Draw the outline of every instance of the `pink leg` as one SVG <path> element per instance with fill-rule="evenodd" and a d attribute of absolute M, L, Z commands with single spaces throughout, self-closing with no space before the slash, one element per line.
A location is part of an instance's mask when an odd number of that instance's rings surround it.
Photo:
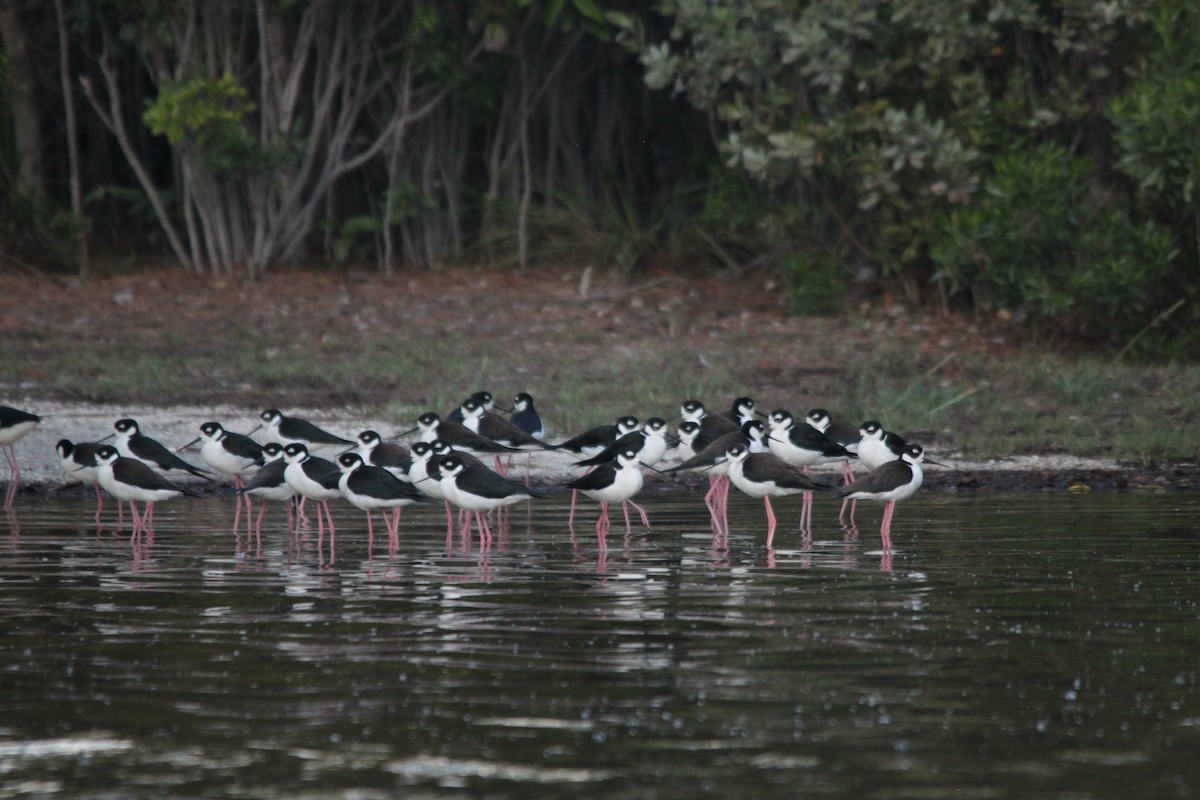
<path fill-rule="evenodd" d="M 332 548 L 333 539 L 335 532 L 334 523 L 328 501 L 321 501 L 321 505 L 324 509 L 331 537 L 331 546 Z"/>
<path fill-rule="evenodd" d="M 368 508 L 367 513 L 368 531 L 369 535 L 368 544 L 368 558 L 371 559 L 373 552 L 373 532 L 372 513 Z"/>
<path fill-rule="evenodd" d="M 155 502 L 147 502 L 145 505 L 145 510 L 143 514 L 143 527 L 149 530 L 152 526 L 153 516 L 155 508 Z"/>
<path fill-rule="evenodd" d="M 480 543 L 481 547 L 492 544 L 492 533 L 485 517 L 481 512 L 475 512 L 476 521 L 480 534 Z"/>
<path fill-rule="evenodd" d="M 776 526 L 776 520 L 770 500 L 770 496 L 764 496 L 764 503 L 768 519 L 768 523 L 767 546 L 769 550 L 772 546 Z"/>
<path fill-rule="evenodd" d="M 95 522 L 99 527 L 101 516 L 101 512 L 103 508 L 103 501 L 98 481 L 94 483 L 94 487 L 96 496 L 97 506 L 95 517 Z"/>
<path fill-rule="evenodd" d="M 627 503 L 637 509 L 641 517 L 642 523 L 645 528 L 651 528 L 645 509 L 629 499 L 626 503 Z M 628 511 L 626 508 L 626 513 L 628 516 Z"/>
<path fill-rule="evenodd" d="M 129 501 L 133 523 L 132 537 L 136 537 L 139 534 L 142 528 L 142 520 L 139 514 L 136 506 L 133 501 Z"/>
<path fill-rule="evenodd" d="M 5 456 L 10 468 L 9 483 L 6 491 L 4 507 L 9 508 L 12 506 L 19 483 L 19 468 L 16 461 L 14 448 L 10 445 L 4 445 L 0 447 L 4 452 Z"/>
<path fill-rule="evenodd" d="M 389 544 L 393 552 L 398 546 L 398 534 L 402 508 L 400 507 L 394 507 L 391 520 L 391 527 L 389 531 Z"/>
<path fill-rule="evenodd" d="M 718 505 L 720 508 L 720 523 L 719 528 L 727 537 L 730 532 L 730 487 L 733 483 L 728 475 L 721 475 L 721 490 L 718 496 Z"/>
<path fill-rule="evenodd" d="M 622 508 L 626 524 L 626 528 L 627 532 L 631 531 L 631 525 L 628 506 L 628 502 L 622 502 Z"/>
<path fill-rule="evenodd" d="M 608 503 L 600 503 L 601 513 L 597 520 L 596 527 L 598 544 L 601 551 L 606 551 L 607 547 L 606 538 L 609 527 L 609 514 Z"/>
<path fill-rule="evenodd" d="M 242 495 L 238 494 L 235 494 L 235 519 L 233 531 L 236 536 L 239 529 L 241 509 L 242 509 Z M 247 515 L 249 525 L 249 512 Z"/>
<path fill-rule="evenodd" d="M 265 498 L 260 504 L 260 510 L 258 514 L 255 526 L 256 537 L 261 541 L 261 526 L 262 522 L 268 502 Z M 289 518 L 290 516 L 290 508 L 289 510 Z"/>
<path fill-rule="evenodd" d="M 888 551 L 892 550 L 890 536 L 890 532 L 892 517 L 894 513 L 895 501 L 888 501 L 881 526 L 881 540 L 884 550 Z"/>
<path fill-rule="evenodd" d="M 719 478 L 718 476 L 709 476 L 709 488 L 704 497 L 705 506 L 709 509 L 711 515 L 716 516 L 718 513 L 718 506 L 716 496 Z"/>
<path fill-rule="evenodd" d="M 843 520 L 846 514 L 847 507 L 850 509 L 850 516 L 852 522 L 855 501 L 848 498 L 844 498 L 839 513 L 839 520 Z"/>
<path fill-rule="evenodd" d="M 568 521 L 568 526 L 573 529 L 573 519 L 575 511 L 578 493 L 578 490 L 572 489 L 572 495 L 571 504 Z"/>
<path fill-rule="evenodd" d="M 330 541 L 329 560 L 326 565 L 332 565 L 335 561 L 335 529 L 328 502 L 323 500 L 318 506 L 318 516 L 321 512 L 323 507 L 328 524 L 330 535 Z"/>

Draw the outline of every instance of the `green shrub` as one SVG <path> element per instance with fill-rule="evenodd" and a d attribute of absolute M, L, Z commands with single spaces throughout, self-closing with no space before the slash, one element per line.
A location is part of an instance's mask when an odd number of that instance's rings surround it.
<path fill-rule="evenodd" d="M 1162 291 L 1177 253 L 1170 234 L 1150 223 L 1136 224 L 1120 209 L 1109 207 L 1090 195 L 1092 165 L 1087 159 L 1070 156 L 1060 147 L 1047 144 L 1010 153 L 997 161 L 980 194 L 970 204 L 939 215 L 929 255 L 938 269 L 936 278 L 947 282 L 951 296 L 967 297 L 977 309 L 1017 308 L 1053 332 L 1079 334 L 1120 343 L 1141 331 L 1168 302 Z"/>

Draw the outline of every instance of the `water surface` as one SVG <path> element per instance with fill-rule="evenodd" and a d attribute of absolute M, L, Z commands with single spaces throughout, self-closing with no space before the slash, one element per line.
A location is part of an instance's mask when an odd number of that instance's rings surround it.
<path fill-rule="evenodd" d="M 775 552 L 765 551 L 762 503 L 734 496 L 728 545 L 715 541 L 698 495 L 646 499 L 653 529 L 615 527 L 603 555 L 593 534 L 594 505 L 583 505 L 572 537 L 563 499 L 513 508 L 509 531 L 487 548 L 446 536 L 445 518 L 437 508 L 406 510 L 398 549 L 390 556 L 381 525 L 369 555 L 362 512 L 338 506 L 335 551 L 311 529 L 289 538 L 276 507 L 264 526 L 262 545 L 231 533 L 232 501 L 227 496 L 160 504 L 153 537 L 138 543 L 95 526 L 87 496 L 22 497 L 0 528 L 0 670 L 0 797 L 510 797 L 514 798 L 847 797 L 1163 798 L 1200 796 L 1200 703 L 1196 694 L 1200 628 L 1200 498 L 1187 495 L 922 495 L 897 509 L 890 559 L 878 551 L 879 506 L 860 505 L 857 530 L 838 526 L 835 504 L 819 498 L 811 537 L 792 528 L 799 504 L 782 502 Z"/>

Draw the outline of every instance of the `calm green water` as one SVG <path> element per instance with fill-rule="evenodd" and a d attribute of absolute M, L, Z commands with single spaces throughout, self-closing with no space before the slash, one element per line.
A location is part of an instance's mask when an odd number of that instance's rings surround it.
<path fill-rule="evenodd" d="M 152 540 L 138 545 L 94 526 L 87 497 L 18 498 L 16 512 L 0 523 L 0 797 L 495 798 L 949 798 L 1159 798 L 1200 796 L 1200 496 L 1089 495 L 923 496 L 897 509 L 890 564 L 878 553 L 879 506 L 859 506 L 859 532 L 838 527 L 835 502 L 818 500 L 812 539 L 781 527 L 774 554 L 765 553 L 762 503 L 734 496 L 729 547 L 715 546 L 699 496 L 647 499 L 653 530 L 614 528 L 606 558 L 599 554 L 591 527 L 595 506 L 584 505 L 574 539 L 565 528 L 567 504 L 557 499 L 514 509 L 510 532 L 486 551 L 447 537 L 439 509 L 406 510 L 398 553 L 389 558 L 381 528 L 369 559 L 363 515 L 341 505 L 334 563 L 312 530 L 290 541 L 278 512 L 267 518 L 261 550 L 231 534 L 232 500 L 219 498 L 161 504 Z M 796 520 L 798 502 L 779 504 L 781 523 Z"/>

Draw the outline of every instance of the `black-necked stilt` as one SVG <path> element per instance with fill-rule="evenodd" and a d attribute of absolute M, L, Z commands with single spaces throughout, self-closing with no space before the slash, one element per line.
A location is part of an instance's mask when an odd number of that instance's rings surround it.
<path fill-rule="evenodd" d="M 521 392 L 514 396 L 513 411 L 510 421 L 526 433 L 538 439 L 542 439 L 545 434 L 545 427 L 544 422 L 534 406 L 534 400 L 528 392 Z"/>
<path fill-rule="evenodd" d="M 768 416 L 768 448 L 771 453 L 791 465 L 806 470 L 809 466 L 857 458 L 848 449 L 833 440 L 806 421 L 797 423 L 788 411 L 779 408 Z M 812 494 L 805 494 L 802 517 L 811 526 Z"/>
<path fill-rule="evenodd" d="M 616 441 L 619 437 L 639 429 L 639 423 L 636 417 L 627 415 L 618 418 L 614 424 L 606 424 L 594 427 L 558 445 L 558 450 L 589 456 L 595 455 Z"/>
<path fill-rule="evenodd" d="M 776 525 L 776 520 L 770 501 L 771 496 L 785 496 L 800 493 L 810 496 L 813 491 L 826 490 L 831 488 L 818 482 L 770 452 L 751 453 L 748 446 L 739 444 L 729 449 L 725 455 L 729 463 L 728 474 L 732 484 L 748 495 L 763 498 L 768 518 L 767 548 L 771 548 Z M 801 511 L 801 528 L 805 527 L 804 510 Z"/>
<path fill-rule="evenodd" d="M 633 505 L 640 513 L 643 525 L 650 527 L 645 510 L 630 499 L 641 490 L 644 481 L 637 447 L 628 447 L 617 453 L 615 459 L 601 464 L 595 469 L 563 486 L 581 492 L 600 503 L 601 513 L 596 525 L 597 537 L 602 550 L 606 550 L 606 535 L 610 527 L 609 508 L 610 503 L 621 503 L 625 513 L 627 531 L 631 529 L 628 505 Z"/>
<path fill-rule="evenodd" d="M 387 469 L 366 464 L 361 455 L 354 451 L 340 454 L 337 459 L 341 474 L 338 485 L 341 495 L 357 508 L 366 512 L 368 525 L 368 553 L 373 552 L 373 533 L 372 510 L 392 509 L 392 515 L 383 514 L 390 549 L 393 553 L 398 544 L 398 528 L 401 508 L 414 502 L 433 500 L 412 485 L 398 478 Z"/>
<path fill-rule="evenodd" d="M 720 416 L 726 417 L 740 427 L 746 423 L 755 419 L 756 413 L 755 414 L 756 405 L 754 399 L 744 396 L 736 398 L 733 402 L 730 409 L 720 412 Z"/>
<path fill-rule="evenodd" d="M 29 433 L 42 421 L 43 417 L 26 411 L 6 406 L 0 406 L 0 450 L 3 451 L 9 467 L 9 480 L 4 504 L 6 508 L 11 507 L 20 482 L 20 468 L 13 445 Z"/>
<path fill-rule="evenodd" d="M 247 479 L 238 492 L 243 495 L 252 495 L 261 499 L 260 508 L 255 525 L 256 536 L 261 537 L 261 525 L 268 501 L 280 501 L 286 503 L 288 518 L 288 531 L 292 531 L 293 525 L 291 503 L 297 492 L 286 481 L 285 472 L 288 465 L 284 457 L 284 447 L 277 442 L 269 442 L 263 445 L 264 466 Z"/>
<path fill-rule="evenodd" d="M 880 529 L 882 544 L 885 551 L 891 551 L 890 529 L 896 503 L 913 495 L 923 483 L 922 461 L 926 461 L 921 445 L 911 444 L 905 446 L 899 458 L 885 463 L 838 491 L 839 496 L 855 499 L 869 499 L 887 503 Z M 929 459 L 929 464 L 939 463 Z"/>
<path fill-rule="evenodd" d="M 483 405 L 474 400 L 468 400 L 462 406 L 464 426 L 480 435 L 514 449 L 527 450 L 535 450 L 554 449 L 553 446 L 541 441 L 523 430 L 510 420 L 493 412 L 487 411 Z"/>
<path fill-rule="evenodd" d="M 436 439 L 431 442 L 419 441 L 413 444 L 411 451 L 412 460 L 410 466 L 408 476 L 414 487 L 433 498 L 444 502 L 447 521 L 447 538 L 453 536 L 453 514 L 450 504 L 443 491 L 435 468 L 441 456 L 438 452 L 438 447 L 449 447 L 446 443 Z M 460 455 L 465 458 L 473 456 Z"/>
<path fill-rule="evenodd" d="M 123 418 L 114 423 L 115 447 L 121 456 L 141 461 L 164 475 L 176 472 L 183 472 L 199 478 L 210 479 L 211 473 L 187 462 L 156 440 L 141 433 L 138 423 L 130 418 Z"/>
<path fill-rule="evenodd" d="M 339 480 L 341 473 L 338 467 L 326 459 L 311 455 L 304 444 L 295 442 L 284 446 L 283 457 L 287 465 L 284 472 L 285 480 L 299 496 L 305 499 L 313 499 L 317 505 L 318 529 L 318 547 L 320 548 L 324 530 L 324 522 L 322 518 L 322 509 L 328 522 L 331 536 L 331 552 L 335 533 L 334 524 L 328 504 L 329 500 L 340 498 Z"/>
<path fill-rule="evenodd" d="M 99 524 L 103 503 L 98 478 L 96 454 L 102 444 L 94 442 L 73 443 L 70 439 L 62 439 L 57 442 L 56 447 L 63 473 L 71 481 L 77 480 L 91 482 L 95 490 L 97 504 L 96 523 Z"/>
<path fill-rule="evenodd" d="M 279 409 L 266 409 L 259 416 L 267 428 L 263 436 L 264 441 L 276 441 L 285 447 L 292 443 L 300 443 L 313 450 L 323 447 L 344 446 L 352 446 L 356 443 L 343 438 L 321 428 L 311 422 L 301 418 L 285 416 Z"/>
<path fill-rule="evenodd" d="M 185 494 L 194 496 L 198 495 L 169 481 L 146 463 L 136 458 L 122 456 L 114 446 L 102 445 L 96 452 L 97 476 L 99 484 L 120 502 L 128 501 L 132 512 L 134 538 L 143 531 L 151 530 L 155 503 Z M 143 502 L 145 506 L 144 513 L 139 517 L 136 502 Z"/>
<path fill-rule="evenodd" d="M 825 434 L 834 441 L 842 445 L 853 452 L 861 438 L 861 433 L 859 427 L 840 417 L 835 418 L 825 408 L 813 408 L 806 416 L 806 421 L 815 428 Z"/>
<path fill-rule="evenodd" d="M 765 448 L 765 425 L 757 420 L 750 420 L 742 424 L 740 431 L 725 434 L 679 464 L 664 471 L 669 472 L 700 470 L 708 473 L 710 487 L 704 498 L 705 505 L 709 510 L 716 533 L 727 533 L 727 501 L 729 482 L 727 478 L 729 463 L 726 453 L 733 447 L 744 444 L 751 453 L 763 452 Z M 695 434 L 699 433 L 699 423 L 689 422 L 682 424 L 694 426 Z"/>
<path fill-rule="evenodd" d="M 409 449 L 397 442 L 384 442 L 379 434 L 373 430 L 364 430 L 357 435 L 358 446 L 355 450 L 367 465 L 383 468 L 399 479 L 407 481 L 412 459 Z"/>
<path fill-rule="evenodd" d="M 676 443 L 677 454 L 681 460 L 685 461 L 691 458 L 696 454 L 695 441 L 701 430 L 700 422 L 688 420 L 680 423 L 676 431 L 677 445 Z"/>
<path fill-rule="evenodd" d="M 458 456 L 454 454 L 440 458 L 434 470 L 446 499 L 460 508 L 472 513 L 480 533 L 481 544 L 491 543 L 491 531 L 483 517 L 483 512 L 542 496 L 542 493 L 506 478 L 483 466 L 469 466 Z M 463 532 L 468 531 L 470 523 L 469 519 Z"/>
<path fill-rule="evenodd" d="M 558 445 L 558 450 L 591 457 L 595 456 L 614 444 L 620 438 L 638 430 L 639 426 L 638 419 L 630 414 L 618 418 L 614 424 L 606 424 L 594 427 Z M 578 491 L 573 489 L 568 520 L 569 525 L 573 524 L 573 518 L 577 502 Z"/>
<path fill-rule="evenodd" d="M 867 420 L 860 427 L 860 441 L 857 449 L 859 459 L 866 470 L 872 471 L 901 457 L 906 446 L 906 442 L 896 434 L 885 430 L 877 420 Z"/>
<path fill-rule="evenodd" d="M 694 453 L 679 464 L 662 471 L 666 473 L 689 470 L 698 470 L 711 471 L 715 474 L 727 474 L 728 463 L 725 457 L 730 448 L 740 444 L 748 447 L 751 453 L 764 451 L 765 427 L 760 421 L 751 420 L 743 424 L 741 430 L 729 433 L 711 443 L 700 451 Z"/>
<path fill-rule="evenodd" d="M 784 461 L 794 466 L 804 467 L 841 460 L 856 458 L 853 453 L 807 422 L 797 423 L 788 411 L 780 409 L 770 413 L 768 424 L 769 432 L 767 439 L 769 450 Z"/>
<path fill-rule="evenodd" d="M 667 436 L 667 423 L 662 418 L 650 417 L 640 429 L 623 434 L 613 443 L 591 457 L 575 462 L 579 466 L 593 466 L 615 461 L 620 454 L 630 449 L 637 453 L 639 462 L 645 467 L 654 467 L 663 457 L 668 447 Z"/>
<path fill-rule="evenodd" d="M 708 414 L 704 404 L 698 400 L 693 399 L 682 402 L 680 408 L 680 415 L 684 421 L 694 421 L 700 424 L 702 432 L 713 439 L 720 435 L 740 430 L 740 424 L 729 417 L 719 414 Z"/>
<path fill-rule="evenodd" d="M 437 413 L 431 411 L 423 414 L 417 420 L 421 441 L 429 442 L 440 439 L 450 444 L 453 448 L 471 453 L 484 453 L 493 454 L 518 452 L 517 450 L 494 441 L 471 430 L 461 423 L 442 420 Z"/>
<path fill-rule="evenodd" d="M 200 452 L 201 457 L 209 467 L 218 472 L 235 477 L 236 483 L 240 486 L 240 479 L 251 476 L 265 463 L 262 446 L 250 437 L 231 431 L 226 431 L 219 422 L 211 421 L 200 425 L 200 436 L 178 449 L 182 450 L 202 441 Z"/>
<path fill-rule="evenodd" d="M 265 463 L 261 445 L 249 437 L 232 431 L 226 431 L 219 422 L 211 421 L 200 425 L 200 437 L 178 449 L 183 450 L 198 442 L 203 441 L 200 450 L 201 458 L 215 471 L 233 477 L 235 490 L 241 487 L 244 478 L 252 476 Z M 236 493 L 236 504 L 234 532 L 238 532 L 242 505 L 246 505 L 247 523 L 250 526 L 251 512 L 249 497 Z"/>
<path fill-rule="evenodd" d="M 467 402 L 473 401 L 484 407 L 485 410 L 490 411 L 494 408 L 494 398 L 491 392 L 485 390 L 481 390 L 473 393 L 457 407 L 450 412 L 445 418 L 445 421 L 456 423 L 464 423 L 464 407 Z"/>
<path fill-rule="evenodd" d="M 859 442 L 862 438 L 860 428 L 842 418 L 834 418 L 825 408 L 813 408 L 806 416 L 807 423 L 857 456 Z M 855 477 L 848 458 L 841 461 L 843 484 L 850 485 Z M 851 519 L 853 515 L 853 500 L 843 500 L 842 508 L 839 514 L 839 520 L 845 516 L 847 504 L 851 504 Z"/>

